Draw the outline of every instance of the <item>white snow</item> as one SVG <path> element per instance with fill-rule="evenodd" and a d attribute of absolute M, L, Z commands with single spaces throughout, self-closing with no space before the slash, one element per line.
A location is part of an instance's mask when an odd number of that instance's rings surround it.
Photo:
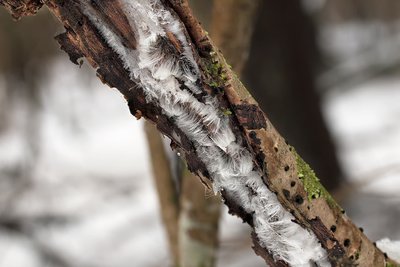
<path fill-rule="evenodd" d="M 361 185 L 368 192 L 398 196 L 400 180 L 400 150 L 393 148 L 400 147 L 400 125 L 399 121 L 400 109 L 400 78 L 386 78 L 366 82 L 346 92 L 334 92 L 328 96 L 329 101 L 325 104 L 327 116 L 334 134 L 339 142 L 339 152 L 341 156 L 341 161 L 349 176 L 356 182 L 369 181 Z"/>
<path fill-rule="evenodd" d="M 43 89 L 43 109 L 40 115 L 40 135 L 39 144 L 40 152 L 28 183 L 22 192 L 14 196 L 12 209 L 7 211 L 7 216 L 22 218 L 33 231 L 35 238 L 51 248 L 74 266 L 132 266 L 132 262 L 138 263 L 134 266 L 157 266 L 160 261 L 168 261 L 167 246 L 158 212 L 158 206 L 151 178 L 146 143 L 142 129 L 142 122 L 135 120 L 130 114 L 124 99 L 117 91 L 101 84 L 91 74 L 90 78 L 83 76 L 84 72 L 68 62 L 65 56 L 56 61 L 50 68 L 49 79 Z M 9 234 L 0 230 L 0 266 L 11 267 L 30 267 L 43 266 L 34 245 L 24 240 L 19 234 Z M 23 159 L 26 150 L 24 136 L 20 133 L 17 125 L 0 137 L 0 159 L 1 167 L 14 165 Z M 65 218 L 68 222 L 46 226 L 36 225 L 35 219 L 43 216 L 54 216 Z M 146 253 L 151 250 L 155 254 L 151 257 Z M 0 187 L 2 198 L 5 187 Z M 14 112 L 24 108 L 17 106 Z"/>
<path fill-rule="evenodd" d="M 378 247 L 379 248 L 383 251 L 386 252 L 389 257 L 398 262 L 400 262 L 400 241 L 393 241 L 388 238 L 384 238 L 384 239 L 377 241 L 376 243 Z"/>

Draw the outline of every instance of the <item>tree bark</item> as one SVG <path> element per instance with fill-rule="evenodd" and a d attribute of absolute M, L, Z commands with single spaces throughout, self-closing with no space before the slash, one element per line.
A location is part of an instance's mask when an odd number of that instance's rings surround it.
<path fill-rule="evenodd" d="M 255 101 L 233 73 L 218 50 L 193 16 L 186 0 L 153 1 L 151 6 L 148 1 L 108 1 L 44 0 L 45 4 L 64 25 L 67 31 L 56 38 L 75 64 L 80 57 L 86 57 L 102 81 L 120 90 L 127 100 L 132 114 L 149 119 L 156 124 L 158 129 L 173 140 L 173 147 L 185 156 L 190 171 L 196 173 L 202 180 L 221 194 L 231 213 L 238 215 L 254 229 L 253 238 L 256 252 L 271 266 L 295 266 L 304 260 L 307 265 L 340 266 L 386 266 L 397 264 L 385 256 L 351 221 L 321 185 L 312 170 L 283 139 L 268 120 Z M 31 13 L 40 6 L 41 1 L 0 0 L 15 17 Z"/>

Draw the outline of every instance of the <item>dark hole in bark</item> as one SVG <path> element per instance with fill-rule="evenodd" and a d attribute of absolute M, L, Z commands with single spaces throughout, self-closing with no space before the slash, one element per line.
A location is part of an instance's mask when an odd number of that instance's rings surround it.
<path fill-rule="evenodd" d="M 250 138 L 256 138 L 257 136 L 255 131 L 251 131 L 249 134 Z"/>
<path fill-rule="evenodd" d="M 284 168 L 284 169 L 286 172 L 289 171 L 290 168 L 287 164 Z"/>
<path fill-rule="evenodd" d="M 285 196 L 286 199 L 289 199 L 290 197 L 290 192 L 288 190 L 284 189 L 282 191 L 284 196 Z"/>
<path fill-rule="evenodd" d="M 300 205 L 303 204 L 304 200 L 302 199 L 304 198 L 299 195 L 298 194 L 295 198 L 295 202 Z"/>
<path fill-rule="evenodd" d="M 336 232 L 336 228 L 337 229 L 335 225 L 332 225 L 330 228 L 330 229 L 333 233 Z"/>
<path fill-rule="evenodd" d="M 349 247 L 350 243 L 350 239 L 345 239 L 344 241 L 344 245 L 345 247 Z"/>

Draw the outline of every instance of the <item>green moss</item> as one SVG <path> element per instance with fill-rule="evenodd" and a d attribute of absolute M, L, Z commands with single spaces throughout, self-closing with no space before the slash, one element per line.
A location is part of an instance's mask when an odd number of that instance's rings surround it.
<path fill-rule="evenodd" d="M 321 184 L 318 178 L 315 173 L 311 168 L 297 153 L 293 147 L 292 152 L 296 159 L 297 168 L 298 176 L 302 181 L 304 188 L 307 193 L 309 201 L 313 199 L 320 198 L 320 197 L 324 198 L 331 207 L 340 207 L 328 192 Z"/>
<path fill-rule="evenodd" d="M 79 68 L 81 68 L 84 62 L 84 60 L 83 59 L 79 59 L 78 62 Z"/>
<path fill-rule="evenodd" d="M 222 64 L 217 61 L 214 61 L 212 60 L 208 62 L 207 66 L 207 70 L 208 74 L 214 78 L 219 78 L 222 74 L 223 76 L 223 68 Z"/>
<path fill-rule="evenodd" d="M 355 259 L 358 260 L 360 256 L 360 252 L 358 250 L 355 254 Z"/>
<path fill-rule="evenodd" d="M 217 82 L 213 81 L 212 81 L 208 83 L 208 85 L 214 88 L 220 87 L 219 86 L 219 84 Z"/>
<path fill-rule="evenodd" d="M 205 69 L 205 73 L 207 74 L 208 85 L 214 88 L 223 88 L 228 78 L 226 73 L 225 73 L 223 64 L 220 61 L 216 52 L 212 51 L 211 53 L 210 51 L 210 58 L 206 59 L 204 65 Z"/>
<path fill-rule="evenodd" d="M 389 263 L 391 262 L 386 262 L 386 265 L 384 266 L 389 267 L 400 267 L 400 265 L 399 264 Z"/>
<path fill-rule="evenodd" d="M 222 109 L 222 111 L 223 115 L 228 116 L 232 115 L 232 111 L 229 109 Z"/>

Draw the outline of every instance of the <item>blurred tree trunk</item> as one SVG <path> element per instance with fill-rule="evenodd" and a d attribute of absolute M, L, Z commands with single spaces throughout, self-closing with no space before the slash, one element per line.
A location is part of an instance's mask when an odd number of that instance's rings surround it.
<path fill-rule="evenodd" d="M 156 188 L 162 218 L 169 244 L 171 258 L 174 266 L 178 266 L 179 258 L 178 231 L 179 207 L 179 196 L 175 186 L 173 174 L 167 153 L 164 149 L 163 141 L 161 135 L 154 125 L 146 121 L 145 124 L 145 131 L 148 143 L 150 159 L 152 167 L 154 183 Z"/>
<path fill-rule="evenodd" d="M 12 211 L 15 204 L 15 199 L 20 197 L 29 187 L 33 186 L 32 173 L 40 153 L 39 145 L 40 141 L 40 126 L 41 96 L 43 92 L 40 84 L 48 62 L 52 60 L 58 48 L 54 43 L 44 41 L 52 36 L 57 27 L 49 12 L 44 10 L 34 18 L 28 18 L 17 25 L 5 11 L 1 8 L 0 13 L 0 125 L 0 131 L 10 129 L 22 129 L 24 151 L 23 158 L 8 166 L 3 166 L 4 169 L 0 169 L 1 179 L 10 180 L 11 188 L 1 197 L 5 199 L 1 204 L 0 211 L 3 217 L 7 217 L 8 213 Z"/>
<path fill-rule="evenodd" d="M 316 30 L 311 19 L 302 8 L 301 1 L 282 0 L 278 1 L 266 0 L 262 5 L 253 38 L 249 61 L 244 74 L 244 78 L 261 105 L 277 128 L 286 138 L 289 143 L 293 144 L 302 156 L 314 167 L 322 182 L 330 190 L 338 187 L 343 178 L 342 171 L 336 154 L 336 150 L 322 114 L 320 97 L 317 92 L 316 83 L 316 69 L 319 62 L 319 51 L 316 41 Z"/>
<path fill-rule="evenodd" d="M 361 20 L 369 21 L 394 22 L 398 21 L 399 17 L 400 7 L 400 1 L 394 0 L 327 0 L 320 15 L 323 22 L 324 21 L 330 21 L 334 23 L 338 23 L 352 21 L 363 21 Z"/>
<path fill-rule="evenodd" d="M 217 47 L 220 48 L 226 57 L 228 62 L 232 67 L 235 72 L 239 75 L 242 73 L 248 59 L 252 37 L 254 30 L 254 25 L 257 18 L 257 11 L 260 6 L 260 0 L 215 0 L 214 3 L 213 14 L 213 18 L 210 31 L 211 36 Z"/>
<path fill-rule="evenodd" d="M 214 2 L 218 2 L 218 0 L 189 0 L 190 5 L 194 13 L 199 21 L 200 21 L 204 28 L 208 30 L 210 27 L 210 23 L 212 22 L 213 16 L 213 11 L 212 13 Z"/>
<path fill-rule="evenodd" d="M 180 201 L 181 206 L 179 222 L 179 244 L 181 256 L 179 266 L 186 267 L 212 267 L 216 265 L 216 257 L 218 253 L 219 241 L 219 224 L 221 200 L 219 196 L 214 195 L 211 191 L 206 195 L 206 189 L 197 177 L 184 166 L 182 174 L 182 193 Z"/>

